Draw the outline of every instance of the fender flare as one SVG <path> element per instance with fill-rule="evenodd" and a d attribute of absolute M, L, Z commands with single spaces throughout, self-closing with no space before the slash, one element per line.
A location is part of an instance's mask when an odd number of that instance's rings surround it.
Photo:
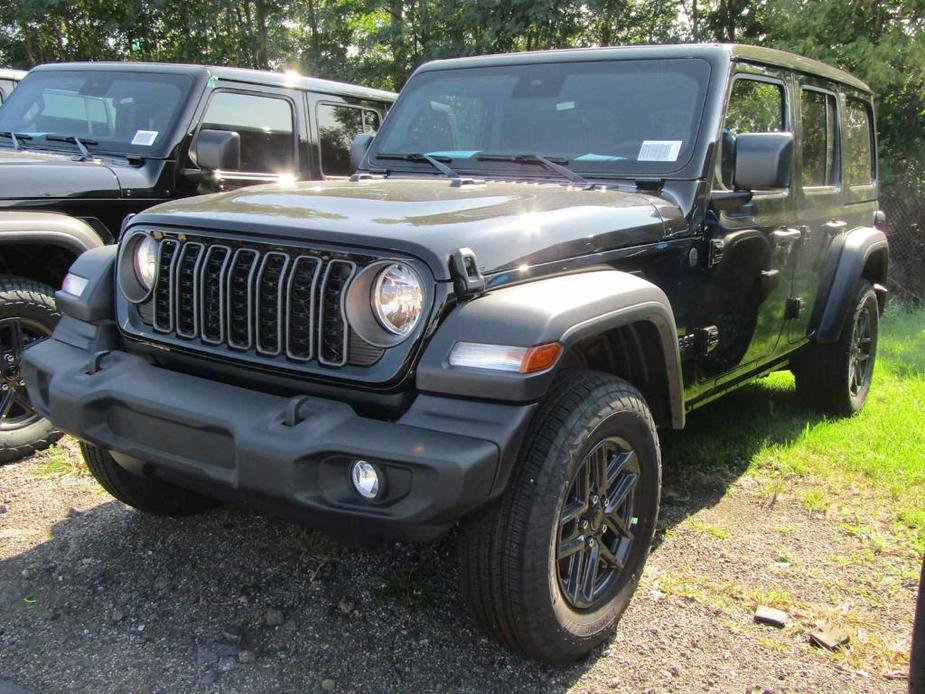
<path fill-rule="evenodd" d="M 460 397 L 517 402 L 534 402 L 544 397 L 558 369 L 558 364 L 545 371 L 527 375 L 493 370 L 451 367 L 447 360 L 454 345 L 461 341 L 520 346 L 533 346 L 558 341 L 566 350 L 581 340 L 615 328 L 641 322 L 650 323 L 658 333 L 661 354 L 656 357 L 664 369 L 671 426 L 682 429 L 685 415 L 683 380 L 675 319 L 669 300 L 661 289 L 641 277 L 612 269 L 602 269 L 544 279 L 500 288 L 455 308 L 436 330 L 417 365 L 416 384 L 419 391 Z"/>
<path fill-rule="evenodd" d="M 887 236 L 881 231 L 871 227 L 859 227 L 848 232 L 829 250 L 829 259 L 823 272 L 822 293 L 813 315 L 811 327 L 815 334 L 815 341 L 821 343 L 831 343 L 838 340 L 846 318 L 851 309 L 858 281 L 862 276 L 869 260 L 876 256 L 876 263 L 871 280 L 874 284 L 885 284 L 889 259 L 889 246 Z M 885 292 L 878 291 L 881 311 L 884 304 L 881 293 L 885 299 Z"/>
<path fill-rule="evenodd" d="M 63 248 L 78 256 L 85 251 L 103 246 L 104 242 L 93 228 L 83 221 L 62 213 L 19 210 L 2 210 L 0 214 L 0 252 L 4 245 L 30 243 L 28 244 L 42 243 Z"/>

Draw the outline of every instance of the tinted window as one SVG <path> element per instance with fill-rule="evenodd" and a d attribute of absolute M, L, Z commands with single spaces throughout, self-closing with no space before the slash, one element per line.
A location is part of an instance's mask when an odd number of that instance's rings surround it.
<path fill-rule="evenodd" d="M 779 132 L 785 129 L 784 93 L 781 85 L 757 80 L 740 78 L 735 80 L 727 108 L 726 118 L 722 134 L 722 181 L 726 187 L 731 188 L 733 183 L 735 137 L 740 133 Z"/>
<path fill-rule="evenodd" d="M 837 184 L 836 133 L 837 109 L 834 95 L 804 89 L 801 94 L 802 150 L 803 163 L 802 180 L 804 186 L 831 186 Z"/>
<path fill-rule="evenodd" d="M 708 63 L 699 59 L 649 59 L 565 62 L 478 67 L 420 72 L 408 82 L 376 141 L 373 154 L 433 153 L 452 160 L 451 166 L 463 171 L 530 171 L 529 167 L 486 161 L 478 155 L 530 153 L 566 160 L 569 167 L 587 173 L 663 173 L 675 171 L 688 161 L 696 141 L 710 71 Z M 380 166 L 434 170 L 426 165 L 382 160 Z"/>
<path fill-rule="evenodd" d="M 873 180 L 873 134 L 869 107 L 865 103 L 852 99 L 848 99 L 847 104 L 845 123 L 846 155 L 846 182 L 850 185 L 870 185 Z"/>
<path fill-rule="evenodd" d="M 379 126 L 379 114 L 374 111 L 357 107 L 327 104 L 319 104 L 317 108 L 317 117 L 320 145 L 322 174 L 329 176 L 347 176 L 351 175 L 350 164 L 350 145 L 357 134 L 364 132 L 375 132 Z"/>
<path fill-rule="evenodd" d="M 42 147 L 73 150 L 73 145 L 45 140 L 44 135 L 76 136 L 92 142 L 87 143 L 91 150 L 157 155 L 172 142 L 176 119 L 187 100 L 192 78 L 188 75 L 144 72 L 91 70 L 34 71 L 7 98 L 0 113 L 0 130 L 28 134 Z"/>
<path fill-rule="evenodd" d="M 293 112 L 291 104 L 286 99 L 221 91 L 214 93 L 203 119 L 202 128 L 236 132 L 240 134 L 241 152 L 241 170 L 246 172 L 269 173 L 293 172 L 295 162 L 295 150 L 293 132 Z"/>

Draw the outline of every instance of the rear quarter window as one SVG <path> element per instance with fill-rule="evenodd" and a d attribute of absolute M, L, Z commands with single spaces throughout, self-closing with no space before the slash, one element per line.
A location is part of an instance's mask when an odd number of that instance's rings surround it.
<path fill-rule="evenodd" d="M 801 93 L 801 122 L 802 182 L 805 187 L 835 186 L 838 182 L 837 169 L 837 107 L 836 98 L 833 94 L 804 88 Z"/>
<path fill-rule="evenodd" d="M 858 99 L 848 98 L 846 103 L 845 120 L 845 131 L 846 183 L 850 186 L 872 185 L 875 176 L 873 123 L 869 104 Z"/>

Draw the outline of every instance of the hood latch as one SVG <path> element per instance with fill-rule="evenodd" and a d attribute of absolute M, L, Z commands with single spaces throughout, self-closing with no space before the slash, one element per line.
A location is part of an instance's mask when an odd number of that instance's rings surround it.
<path fill-rule="evenodd" d="M 484 292 L 486 285 L 485 280 L 479 269 L 475 254 L 470 248 L 460 248 L 453 252 L 450 258 L 449 267 L 450 272 L 458 298 L 462 299 L 474 297 Z"/>

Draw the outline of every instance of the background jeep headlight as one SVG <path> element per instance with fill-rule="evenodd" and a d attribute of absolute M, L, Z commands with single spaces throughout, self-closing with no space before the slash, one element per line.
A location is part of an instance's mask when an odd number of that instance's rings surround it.
<path fill-rule="evenodd" d="M 146 235 L 143 239 L 135 245 L 134 256 L 134 268 L 136 276 L 139 282 L 145 290 L 150 290 L 153 285 L 156 273 L 158 242 L 151 236 Z"/>
<path fill-rule="evenodd" d="M 381 326 L 394 335 L 407 336 L 416 326 L 424 307 L 424 293 L 422 284 L 417 274 L 409 265 L 402 263 L 394 263 L 383 269 L 377 277 L 373 285 L 371 301 L 375 315 Z"/>

